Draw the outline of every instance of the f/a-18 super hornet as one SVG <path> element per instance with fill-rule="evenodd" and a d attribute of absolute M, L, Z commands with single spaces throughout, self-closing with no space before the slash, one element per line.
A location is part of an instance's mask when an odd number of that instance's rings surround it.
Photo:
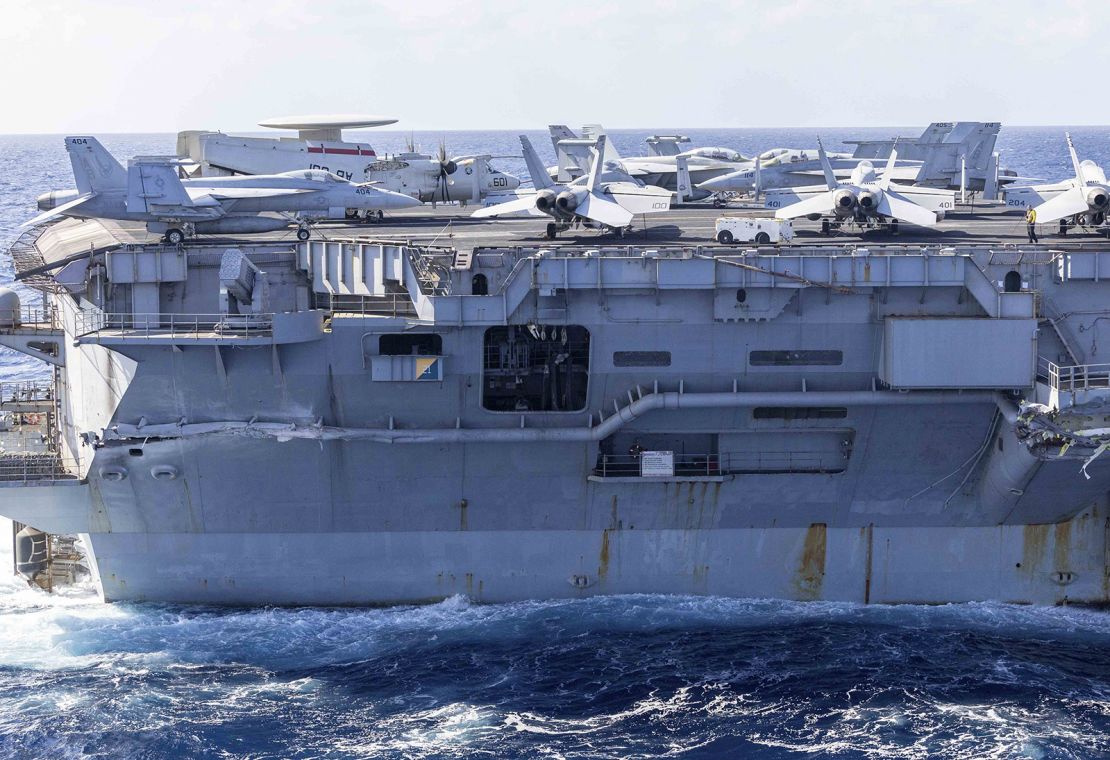
<path fill-rule="evenodd" d="M 94 137 L 65 137 L 65 142 L 72 166 L 77 189 L 46 192 L 37 199 L 41 213 L 23 225 L 35 225 L 58 215 L 144 222 L 150 231 L 163 233 L 166 241 L 176 244 L 192 233 L 242 233 L 272 231 L 289 226 L 291 216 L 299 219 L 298 239 L 308 239 L 307 220 L 343 216 L 345 209 L 390 210 L 420 205 L 414 198 L 366 184 L 355 184 L 323 170 L 301 170 L 272 175 L 186 179 L 179 178 L 180 162 L 174 157 L 141 157 L 130 160 L 126 170 Z"/>
<path fill-rule="evenodd" d="M 657 213 L 669 210 L 671 193 L 661 188 L 645 185 L 621 171 L 619 165 L 605 165 L 606 137 L 602 134 L 590 148 L 591 160 L 587 174 L 570 182 L 558 183 L 551 179 L 527 137 L 521 134 L 520 138 L 526 163 L 536 189 L 535 193 L 522 196 L 510 201 L 478 210 L 471 216 L 482 218 L 524 213 L 531 215 L 546 215 L 553 218 L 546 228 L 547 238 L 555 238 L 558 232 L 578 224 L 603 227 L 622 235 L 637 214 Z"/>
<path fill-rule="evenodd" d="M 374 116 L 338 115 L 334 116 L 297 116 L 272 119 L 259 123 L 263 127 L 298 130 L 298 137 L 267 138 L 230 135 L 219 132 L 187 131 L 178 134 L 178 153 L 195 161 L 202 175 L 241 174 L 271 174 L 300 169 L 318 169 L 331 172 L 349 181 L 377 183 L 382 188 L 409 195 L 423 202 L 438 203 L 447 202 L 478 203 L 489 195 L 508 193 L 520 186 L 519 178 L 493 168 L 490 154 L 449 156 L 443 143 L 435 156 L 418 152 L 411 140 L 405 152 L 379 155 L 369 143 L 343 141 L 342 130 L 391 124 L 397 120 Z"/>
<path fill-rule="evenodd" d="M 897 160 L 897 150 L 891 150 L 883 175 L 878 175 L 871 161 L 860 161 L 846 183 L 838 180 L 821 143 L 818 138 L 818 154 L 826 185 L 803 188 L 771 190 L 767 193 L 765 205 L 776 210 L 775 217 L 780 219 L 832 217 L 823 223 L 822 232 L 828 232 L 830 228 L 850 221 L 862 226 L 885 224 L 896 230 L 899 219 L 921 226 L 935 226 L 945 211 L 954 208 L 955 191 L 892 184 L 893 170 Z"/>
<path fill-rule="evenodd" d="M 709 197 L 710 192 L 698 189 L 698 183 L 750 166 L 752 161 L 735 150 L 722 147 L 701 147 L 678 151 L 678 144 L 689 142 L 689 138 L 678 135 L 651 136 L 647 141 L 651 155 L 622 158 L 609 140 L 606 144 L 605 153 L 602 158 L 607 166 L 614 165 L 626 174 L 650 186 L 661 187 L 674 193 L 679 201 L 696 200 Z M 583 127 L 583 137 L 579 137 L 565 125 L 551 125 L 548 130 L 559 162 L 549 173 L 554 180 L 566 182 L 585 174 L 590 164 L 590 149 L 605 132 L 601 125 L 587 125 Z"/>
<path fill-rule="evenodd" d="M 984 198 L 994 199 L 1000 184 L 1018 180 L 1014 172 L 998 168 L 998 155 L 994 150 L 1000 126 L 997 122 L 938 122 L 929 125 L 920 136 L 877 140 L 845 140 L 847 144 L 856 146 L 853 153 L 828 154 L 837 177 L 848 178 L 861 160 L 886 161 L 897 143 L 899 154 L 892 178 L 894 182 L 972 192 L 982 192 Z M 824 172 L 814 150 L 773 149 L 759 155 L 756 164 L 701 182 L 698 188 L 718 193 L 746 193 L 809 185 Z"/>
<path fill-rule="evenodd" d="M 1045 223 L 1061 220 L 1061 231 L 1067 231 L 1066 221 L 1082 226 L 1100 226 L 1105 223 L 1110 206 L 1110 190 L 1104 170 L 1092 160 L 1079 161 L 1070 134 L 1065 134 L 1075 177 L 1056 183 L 1007 188 L 1003 194 L 1008 206 L 1020 208 L 1034 207 L 1038 223 Z"/>

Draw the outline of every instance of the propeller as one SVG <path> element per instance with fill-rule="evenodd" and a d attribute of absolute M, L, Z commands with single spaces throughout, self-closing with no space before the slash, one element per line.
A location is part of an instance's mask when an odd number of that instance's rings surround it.
<path fill-rule="evenodd" d="M 448 158 L 445 141 L 441 139 L 437 157 L 438 167 L 437 190 L 440 200 L 445 203 L 449 201 L 448 182 L 448 176 L 453 174 L 457 171 L 458 165 L 455 161 Z"/>

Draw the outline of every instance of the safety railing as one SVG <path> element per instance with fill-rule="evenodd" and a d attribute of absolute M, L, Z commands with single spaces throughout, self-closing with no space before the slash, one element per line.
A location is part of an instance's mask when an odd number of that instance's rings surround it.
<path fill-rule="evenodd" d="M 417 313 L 408 293 L 391 293 L 373 296 L 316 293 L 314 297 L 315 308 L 330 311 L 334 314 L 345 316 L 413 316 Z"/>
<path fill-rule="evenodd" d="M 1039 362 L 1038 376 L 1052 388 L 1059 391 L 1068 392 L 1097 389 L 1110 389 L 1110 363 L 1061 366 L 1047 360 L 1042 357 Z"/>
<path fill-rule="evenodd" d="M 117 339 L 152 339 L 197 340 L 218 337 L 272 337 L 273 314 L 199 314 L 177 313 L 108 313 L 87 308 L 76 315 L 74 333 L 77 338 L 110 337 Z"/>
<path fill-rule="evenodd" d="M 39 481 L 52 481 L 77 479 L 79 470 L 78 463 L 75 459 L 49 453 L 0 453 L 0 483 L 12 484 Z"/>
<path fill-rule="evenodd" d="M 49 401 L 54 399 L 54 386 L 51 382 L 31 381 L 21 381 L 17 382 L 0 382 L 0 406 L 15 403 L 27 403 Z"/>
<path fill-rule="evenodd" d="M 0 332 L 11 330 L 30 331 L 56 331 L 60 326 L 56 318 L 56 311 L 48 307 L 34 307 L 22 305 L 18 308 L 8 309 L 0 309 Z"/>
<path fill-rule="evenodd" d="M 844 471 L 847 454 L 828 451 L 744 451 L 712 454 L 674 454 L 674 477 L 698 477 L 752 473 L 832 473 Z M 602 477 L 641 477 L 641 456 L 634 454 L 602 454 L 598 458 L 593 474 Z"/>

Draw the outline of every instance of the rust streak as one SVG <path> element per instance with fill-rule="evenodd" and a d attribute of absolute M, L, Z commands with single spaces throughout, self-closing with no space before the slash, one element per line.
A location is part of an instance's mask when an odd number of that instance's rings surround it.
<path fill-rule="evenodd" d="M 602 541 L 599 555 L 598 578 L 599 582 L 605 579 L 609 570 L 610 558 L 610 531 L 607 529 L 602 531 Z"/>
<path fill-rule="evenodd" d="M 1046 551 L 1049 525 L 1045 524 L 1028 524 L 1023 526 L 1023 538 L 1021 568 L 1025 573 L 1030 575 L 1036 572 L 1043 562 Z"/>
<path fill-rule="evenodd" d="M 819 598 L 822 591 L 825 569 L 827 546 L 827 525 L 823 523 L 814 523 L 807 529 L 795 582 L 800 599 L 807 600 L 814 600 Z"/>

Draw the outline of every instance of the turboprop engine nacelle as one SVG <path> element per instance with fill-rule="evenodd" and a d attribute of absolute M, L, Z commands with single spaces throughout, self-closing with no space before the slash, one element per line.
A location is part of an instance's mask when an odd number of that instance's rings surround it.
<path fill-rule="evenodd" d="M 864 213 L 873 213 L 880 203 L 882 199 L 882 190 L 865 190 L 859 193 L 857 197 L 857 201 L 860 208 Z"/>
<path fill-rule="evenodd" d="M 843 188 L 833 192 L 833 205 L 835 213 L 839 215 L 847 215 L 853 210 L 857 203 L 857 197 L 850 189 Z"/>
<path fill-rule="evenodd" d="M 550 213 L 555 210 L 556 202 L 556 195 L 552 190 L 544 190 L 538 191 L 535 202 L 535 207 L 540 211 L 546 213 Z"/>
<path fill-rule="evenodd" d="M 1110 204 L 1110 195 L 1106 188 L 1096 187 L 1091 189 L 1087 192 L 1086 201 L 1090 208 L 1097 211 L 1105 211 Z"/>
<path fill-rule="evenodd" d="M 570 212 L 574 210 L 580 203 L 580 195 L 569 190 L 566 190 L 558 194 L 556 201 L 558 208 L 563 211 Z"/>

